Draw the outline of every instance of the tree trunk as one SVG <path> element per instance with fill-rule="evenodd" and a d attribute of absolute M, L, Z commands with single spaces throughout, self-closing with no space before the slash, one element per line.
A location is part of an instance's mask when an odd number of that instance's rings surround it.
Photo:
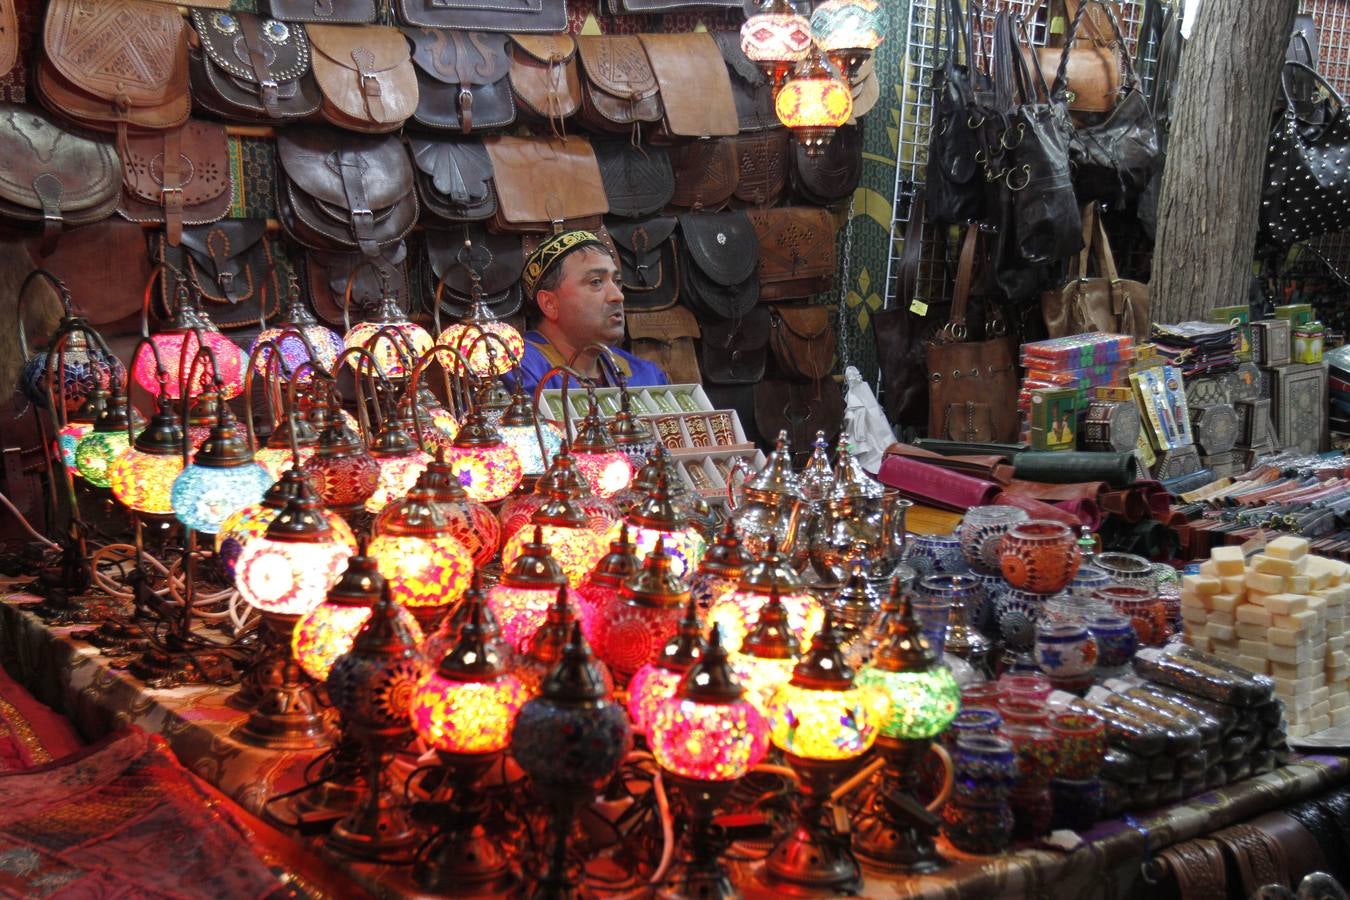
<path fill-rule="evenodd" d="M 1172 124 L 1159 205 L 1157 233 L 1151 279 L 1152 319 L 1161 323 L 1204 318 L 1210 308 L 1246 302 L 1250 281 L 1272 104 L 1298 0 L 1201 0 L 1196 25 L 1184 48 L 1172 99 Z"/>

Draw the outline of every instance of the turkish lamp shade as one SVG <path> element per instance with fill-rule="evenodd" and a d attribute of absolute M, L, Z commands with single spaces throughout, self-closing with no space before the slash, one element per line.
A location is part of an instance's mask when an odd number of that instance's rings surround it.
<path fill-rule="evenodd" d="M 239 434 L 232 416 L 223 405 L 220 418 L 194 456 L 193 461 L 176 478 L 172 491 L 173 512 L 185 526 L 199 532 L 215 534 L 229 515 L 242 507 L 259 502 L 267 489 L 275 480 L 268 471 L 254 460 L 252 452 Z"/>
<path fill-rule="evenodd" d="M 235 584 L 241 596 L 247 603 L 265 614 L 302 617 L 323 601 L 345 569 L 352 549 L 336 538 L 313 494 L 306 489 L 302 496 L 288 498 L 284 507 L 260 537 L 251 540 L 243 546 L 236 564 Z"/>
<path fill-rule="evenodd" d="M 890 706 L 880 730 L 882 736 L 898 740 L 928 740 L 942 734 L 960 709 L 960 688 L 950 669 L 937 659 L 914 614 L 910 598 L 906 594 L 900 614 L 892 619 L 870 663 L 861 670 L 857 679 L 860 686 L 877 688 L 887 696 Z"/>

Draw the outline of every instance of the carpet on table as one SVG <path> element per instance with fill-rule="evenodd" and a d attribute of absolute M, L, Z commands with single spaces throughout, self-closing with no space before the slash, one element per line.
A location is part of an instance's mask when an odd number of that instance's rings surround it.
<path fill-rule="evenodd" d="M 20 771 L 57 760 L 80 749 L 84 744 L 68 719 L 38 701 L 21 685 L 0 668 L 0 773 Z"/>

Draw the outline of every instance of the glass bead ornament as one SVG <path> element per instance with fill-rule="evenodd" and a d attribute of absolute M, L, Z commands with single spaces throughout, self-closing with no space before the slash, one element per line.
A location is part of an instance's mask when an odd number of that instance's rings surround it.
<path fill-rule="evenodd" d="M 554 601 L 558 587 L 569 584 L 566 575 L 543 538 L 542 528 L 537 526 L 532 529 L 533 540 L 524 544 L 521 552 L 507 569 L 498 584 L 489 589 L 487 603 L 499 623 L 503 638 L 517 651 L 523 650 L 526 642 L 544 622 L 548 608 Z M 569 601 L 575 605 L 579 600 L 573 593 L 569 593 Z"/>
<path fill-rule="evenodd" d="M 853 112 L 853 94 L 848 82 L 831 74 L 818 54 L 812 53 L 797 69 L 778 92 L 775 101 L 775 111 L 779 120 L 790 129 L 808 156 L 820 155 L 832 138 L 835 130 L 848 122 Z"/>
<path fill-rule="evenodd" d="M 339 511 L 359 510 L 375 492 L 380 485 L 380 464 L 368 450 L 364 440 L 341 416 L 333 415 L 328 417 L 327 424 L 320 431 L 315 453 L 305 464 L 303 468 L 312 486 L 327 507 Z"/>
<path fill-rule="evenodd" d="M 473 561 L 468 551 L 450 531 L 429 489 L 413 487 L 406 496 L 386 506 L 375 519 L 371 528 L 372 538 L 366 552 L 375 559 L 395 601 L 406 607 L 429 629 L 448 607 L 459 601 L 468 587 L 473 573 Z"/>
<path fill-rule="evenodd" d="M 691 580 L 691 592 L 700 609 L 707 610 L 720 602 L 735 590 L 744 572 L 755 560 L 743 547 L 737 535 L 734 523 L 728 518 L 715 540 L 698 564 Z"/>
<path fill-rule="evenodd" d="M 773 588 L 768 599 L 760 609 L 738 651 L 730 655 L 733 670 L 746 691 L 745 697 L 768 717 L 770 701 L 780 687 L 790 679 L 798 658 L 801 645 L 793 633 L 777 590 Z"/>
<path fill-rule="evenodd" d="M 513 448 L 502 440 L 501 435 L 490 425 L 479 410 L 473 409 L 468 413 L 457 436 L 445 452 L 443 459 L 466 492 L 473 499 L 482 503 L 495 503 L 505 498 L 515 490 L 522 480 L 523 471 L 520 459 Z"/>
<path fill-rule="evenodd" d="M 599 537 L 590 529 L 588 518 L 565 498 L 551 497 L 535 511 L 530 520 L 530 527 L 521 529 L 504 543 L 502 550 L 502 565 L 509 567 L 521 554 L 536 530 L 541 534 L 543 542 L 548 545 L 553 557 L 561 567 L 570 585 L 575 588 L 580 585 L 603 554 L 604 546 Z"/>
<path fill-rule="evenodd" d="M 152 516 L 171 516 L 173 512 L 171 493 L 174 481 L 183 468 L 183 429 L 168 397 L 162 393 L 157 400 L 157 409 L 146 427 L 136 437 L 131 446 L 114 460 L 107 473 L 110 488 L 115 498 L 131 511 Z"/>
<path fill-rule="evenodd" d="M 619 534 L 609 545 L 609 552 L 602 556 L 576 589 L 577 595 L 582 600 L 579 612 L 582 629 L 588 643 L 594 647 L 598 645 L 598 616 L 615 601 L 624 582 L 639 571 L 641 563 L 629 538 L 626 525 L 621 524 Z"/>
<path fill-rule="evenodd" d="M 317 499 L 307 485 L 301 484 L 296 494 L 287 498 L 284 507 L 270 523 L 261 537 L 249 540 L 242 548 L 235 567 L 235 584 L 241 596 L 248 604 L 265 613 L 296 617 L 303 616 L 324 600 L 328 592 L 344 570 L 353 548 L 338 539 L 328 522 Z"/>
<path fill-rule="evenodd" d="M 436 505 L 445 521 L 447 529 L 471 555 L 475 567 L 485 566 L 495 557 L 500 546 L 501 526 L 497 518 L 487 506 L 469 497 L 445 460 L 443 447 L 419 477 L 414 488 L 429 490 L 432 502 Z"/>
<path fill-rule="evenodd" d="M 304 385 L 313 379 L 315 370 L 332 374 L 338 358 L 345 348 L 342 338 L 333 331 L 320 323 L 303 301 L 297 277 L 291 272 L 289 279 L 286 303 L 281 315 L 273 324 L 262 329 L 249 347 L 250 357 L 259 346 L 264 348 L 255 359 L 255 372 L 265 377 L 270 367 L 270 356 L 273 350 L 265 345 L 274 343 L 278 356 L 278 367 L 281 380 L 289 383 L 299 371 L 298 382 Z"/>
<path fill-rule="evenodd" d="M 433 458 L 419 447 L 406 428 L 406 422 L 390 416 L 382 424 L 369 453 L 378 465 L 378 479 L 376 488 L 364 502 L 364 509 L 371 513 L 378 513 L 395 499 L 405 496 Z"/>
<path fill-rule="evenodd" d="M 193 457 L 193 461 L 175 479 L 171 494 L 174 514 L 187 527 L 199 532 L 216 534 L 226 518 L 240 508 L 260 501 L 264 493 L 274 480 L 264 467 L 254 461 L 253 454 L 239 434 L 233 416 L 222 403 L 218 422 Z"/>
<path fill-rule="evenodd" d="M 817 631 L 823 620 L 823 607 L 806 589 L 803 582 L 785 555 L 778 550 L 776 538 L 771 536 L 765 553 L 753 562 L 742 575 L 735 590 L 710 608 L 708 615 L 709 621 L 719 627 L 727 648 L 739 649 L 752 623 L 772 593 L 776 592 L 786 612 L 792 632 L 799 644 Z"/>
<path fill-rule="evenodd" d="M 623 684 L 641 667 L 651 661 L 677 630 L 679 621 L 689 600 L 689 583 L 675 571 L 673 560 L 659 539 L 656 546 L 646 555 L 638 572 L 624 580 L 612 600 L 596 608 L 593 628 L 596 638 L 596 653 Z"/>
<path fill-rule="evenodd" d="M 636 471 L 630 459 L 621 451 L 601 418 L 595 393 L 591 390 L 588 412 L 576 426 L 576 435 L 571 444 L 571 452 L 579 471 L 595 494 L 603 498 L 610 498 L 629 486 Z"/>
<path fill-rule="evenodd" d="M 670 558 L 672 570 L 676 576 L 685 577 L 697 567 L 707 549 L 707 541 L 703 536 L 673 504 L 666 474 L 661 473 L 653 490 L 625 515 L 623 521 L 629 528 L 630 536 L 640 556 L 648 555 L 660 542 Z M 610 539 L 617 535 L 618 523 L 611 527 Z"/>

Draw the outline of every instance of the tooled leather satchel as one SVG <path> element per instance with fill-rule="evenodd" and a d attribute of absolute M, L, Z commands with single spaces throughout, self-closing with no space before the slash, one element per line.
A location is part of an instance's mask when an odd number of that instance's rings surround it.
<path fill-rule="evenodd" d="M 815 207 L 784 207 L 764 210 L 753 210 L 748 213 L 759 243 L 759 260 L 758 277 L 761 284 L 760 299 L 767 301 L 809 297 L 831 290 L 835 268 L 835 230 L 833 221 L 828 211 Z"/>
<path fill-rule="evenodd" d="M 479 139 L 408 138 L 408 143 L 416 173 L 417 194 L 427 217 L 451 223 L 485 220 L 494 214 L 497 207 L 491 160 Z"/>
<path fill-rule="evenodd" d="M 379 133 L 397 130 L 418 108 L 418 79 L 410 57 L 408 42 L 398 29 L 384 26 L 341 26 L 316 24 L 308 26 L 307 30 L 313 52 L 312 63 L 315 76 L 323 96 L 322 115 L 332 123 L 354 131 Z"/>
<path fill-rule="evenodd" d="M 764 377 L 767 359 L 770 328 L 769 307 L 757 306 L 738 319 L 721 319 L 705 317 L 701 324 L 700 361 L 705 380 L 710 383 L 722 385 L 748 385 L 757 383 Z"/>
<path fill-rule="evenodd" d="M 658 83 L 640 39 L 635 35 L 609 35 L 597 36 L 581 35 L 577 40 L 582 75 L 583 101 L 579 117 L 589 129 L 629 134 L 638 123 L 659 123 L 664 113 Z"/>
<path fill-rule="evenodd" d="M 782 195 L 788 181 L 788 145 L 790 138 L 788 130 L 781 128 L 742 134 L 732 139 L 737 156 L 738 177 L 734 193 L 737 199 L 754 206 L 772 206 Z"/>
<path fill-rule="evenodd" d="M 679 300 L 681 282 L 674 236 L 678 220 L 673 215 L 634 222 L 612 219 L 607 221 L 606 226 L 618 252 L 625 311 L 667 309 Z"/>
<path fill-rule="evenodd" d="M 674 176 L 669 157 L 664 148 L 653 146 L 636 146 L 624 140 L 595 140 L 592 145 L 597 159 L 611 215 L 629 218 L 642 218 L 658 212 L 668 204 L 674 192 Z"/>
<path fill-rule="evenodd" d="M 753 227 L 745 212 L 730 211 L 718 213 L 693 213 L 680 216 L 680 267 L 683 277 L 683 300 L 700 318 L 707 316 L 737 320 L 749 313 L 760 298 L 760 284 L 754 273 L 759 260 L 759 247 Z"/>
<path fill-rule="evenodd" d="M 375 258 L 410 232 L 418 213 L 411 163 L 397 137 L 347 134 L 316 126 L 294 126 L 279 132 L 276 138 L 280 175 L 277 179 L 277 213 L 285 230 L 299 243 L 312 249 L 342 252 L 358 251 Z"/>
<path fill-rule="evenodd" d="M 377 14 L 376 0 L 266 0 L 271 16 L 280 21 L 328 24 L 366 24 L 375 22 Z"/>
<path fill-rule="evenodd" d="M 158 257 L 175 270 L 185 272 L 190 282 L 198 291 L 214 323 L 224 328 L 257 326 L 261 318 L 273 316 L 279 310 L 286 278 L 284 264 L 275 256 L 266 232 L 266 221 L 262 219 L 229 219 L 212 224 L 184 229 L 180 246 L 171 246 L 161 235 Z M 172 308 L 173 279 L 161 279 L 161 302 L 165 311 Z"/>
<path fill-rule="evenodd" d="M 487 31 L 533 33 L 562 32 L 568 30 L 566 0 L 396 0 L 395 9 L 401 21 L 409 25 Z"/>
<path fill-rule="evenodd" d="M 233 180 L 229 163 L 228 138 L 223 124 L 191 119 L 183 128 L 133 134 L 128 137 L 124 163 L 124 192 L 117 212 L 132 222 L 164 222 L 169 243 L 176 245 L 179 241 L 184 224 L 197 225 L 218 221 L 228 212 L 232 199 Z"/>
<path fill-rule="evenodd" d="M 505 127 L 515 121 L 516 109 L 509 80 L 510 60 L 507 35 L 482 32 L 424 28 L 404 28 L 403 32 L 413 46 L 413 59 L 417 72 L 419 100 L 412 119 L 429 128 L 454 130 L 463 133 Z"/>
<path fill-rule="evenodd" d="M 712 34 L 728 70 L 739 129 L 741 133 L 782 127 L 774 109 L 774 97 L 771 82 L 757 64 L 747 58 L 741 47 L 740 36 L 737 31 L 717 31 Z"/>
<path fill-rule="evenodd" d="M 1148 340 L 1150 324 L 1148 284 L 1119 277 L 1104 225 L 1095 203 L 1083 208 L 1084 247 L 1070 262 L 1067 280 L 1060 288 L 1044 292 L 1040 297 L 1042 313 L 1049 337 L 1056 338 L 1092 331 L 1132 335 L 1136 341 Z M 1096 259 L 1099 273 L 1097 277 L 1088 277 L 1089 255 Z"/>
<path fill-rule="evenodd" d="M 318 112 L 323 99 L 311 71 L 311 51 L 304 27 L 246 13 L 192 11 L 192 23 L 199 40 L 189 53 L 193 101 L 220 117 L 267 122 L 303 118 Z"/>
<path fill-rule="evenodd" d="M 135 0 L 53 0 L 48 4 L 44 30 L 44 50 L 37 68 L 36 91 L 43 104 L 57 115 L 98 131 L 117 131 L 120 142 L 129 129 L 164 129 L 182 126 L 190 112 L 187 24 L 174 7 Z"/>
<path fill-rule="evenodd" d="M 106 219 L 116 208 L 121 192 L 122 166 L 111 143 L 77 135 L 63 129 L 39 109 L 0 103 L 0 211 L 2 217 L 43 224 L 42 252 L 50 252 L 63 229 L 69 225 L 82 225 Z"/>
<path fill-rule="evenodd" d="M 332 326 L 343 327 L 346 318 L 353 322 L 373 314 L 379 308 L 386 285 L 402 308 L 408 308 L 410 293 L 406 264 L 407 244 L 398 240 L 373 258 L 357 253 L 335 253 L 310 250 L 305 255 L 308 292 L 314 310 L 319 317 Z"/>
<path fill-rule="evenodd" d="M 846 125 L 837 129 L 832 139 L 820 153 L 813 156 L 806 153 L 801 144 L 794 141 L 791 156 L 791 183 L 795 194 L 810 204 L 824 206 L 846 200 L 853 195 L 861 180 L 862 168 L 862 129 L 856 125 Z"/>
<path fill-rule="evenodd" d="M 523 115 L 555 123 L 575 114 L 582 105 L 582 88 L 577 59 L 577 47 L 574 38 L 567 34 L 513 34 L 512 41 L 510 79 L 518 110 Z"/>
<path fill-rule="evenodd" d="M 769 345 L 780 373 L 786 377 L 809 381 L 816 381 L 830 377 L 836 346 L 829 307 L 821 305 L 783 305 L 770 308 L 770 332 Z"/>
<path fill-rule="evenodd" d="M 659 88 L 664 114 L 661 135 L 677 138 L 704 138 L 736 135 L 740 129 L 729 76 L 717 45 L 707 32 L 664 33 L 638 35 Z"/>
<path fill-rule="evenodd" d="M 671 147 L 670 154 L 676 185 L 669 205 L 694 210 L 715 210 L 721 208 L 733 196 L 739 181 L 739 161 L 735 142 L 726 137 L 705 141 L 697 141 Z"/>
<path fill-rule="evenodd" d="M 693 342 L 700 336 L 700 326 L 692 312 L 681 306 L 675 305 L 665 309 L 627 312 L 625 320 L 629 341 L 629 350 L 635 355 L 657 364 L 674 384 L 699 383 L 702 379 Z"/>
<path fill-rule="evenodd" d="M 584 228 L 599 226 L 602 215 L 609 210 L 596 157 L 589 141 L 579 135 L 564 140 L 540 137 L 524 138 L 500 135 L 485 137 L 484 143 L 492 161 L 499 208 L 490 220 L 490 227 L 499 232 L 550 232 L 566 221 L 571 227 Z"/>
<path fill-rule="evenodd" d="M 519 235 L 501 235 L 490 233 L 479 222 L 442 231 L 429 229 L 423 232 L 431 273 L 430 297 L 439 294 L 441 315 L 461 318 L 469 313 L 473 302 L 473 277 L 476 272 L 488 308 L 501 319 L 517 314 L 523 304 L 519 280 L 524 264 L 522 244 Z"/>

